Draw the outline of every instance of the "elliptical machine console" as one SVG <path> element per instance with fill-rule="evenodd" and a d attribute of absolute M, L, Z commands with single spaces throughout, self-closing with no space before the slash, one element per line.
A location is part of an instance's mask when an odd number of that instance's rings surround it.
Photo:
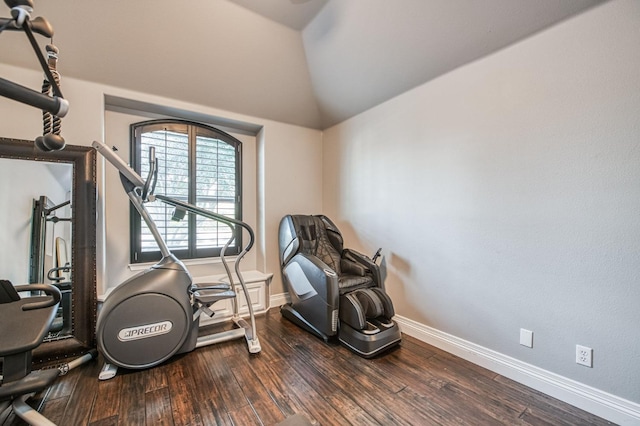
<path fill-rule="evenodd" d="M 146 182 L 112 150 L 102 142 L 94 141 L 92 146 L 120 171 L 121 182 L 132 204 L 148 226 L 162 254 L 162 258 L 157 264 L 125 281 L 113 290 L 106 298 L 98 316 L 96 333 L 98 349 L 107 361 L 100 374 L 101 381 L 114 377 L 118 367 L 133 369 L 146 369 L 157 365 L 177 354 L 189 352 L 199 347 L 244 337 L 250 353 L 257 353 L 262 350 L 257 336 L 253 310 L 249 294 L 239 267 L 242 259 L 254 244 L 254 233 L 250 226 L 245 223 L 172 198 L 153 194 L 157 177 L 157 166 L 154 149 L 150 148 L 150 170 Z M 191 276 L 184 264 L 171 253 L 144 204 L 156 199 L 182 210 L 224 223 L 232 229 L 232 236 L 223 247 L 220 256 L 230 283 L 194 284 Z M 236 328 L 211 335 L 197 336 L 201 312 L 213 317 L 213 310 L 209 309 L 216 301 L 232 299 L 234 311 L 233 318 Z M 231 272 L 223 254 L 235 237 L 236 225 L 249 232 L 249 241 L 237 257 L 235 263 L 235 271 L 247 303 L 249 314 L 249 323 L 238 315 L 239 305 Z"/>

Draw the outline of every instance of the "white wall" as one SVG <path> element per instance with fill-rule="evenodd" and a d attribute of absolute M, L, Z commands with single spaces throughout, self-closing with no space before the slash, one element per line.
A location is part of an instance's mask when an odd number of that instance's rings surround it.
<path fill-rule="evenodd" d="M 283 212 L 310 211 L 321 211 L 322 169 L 319 158 L 323 134 L 319 131 L 225 111 L 152 95 L 70 78 L 63 77 L 62 89 L 71 106 L 68 116 L 63 119 L 62 133 L 68 144 L 89 146 L 93 140 L 104 140 L 107 144 L 120 146 L 119 154 L 128 155 L 123 133 L 128 141 L 128 125 L 117 112 L 105 112 L 105 96 L 111 96 L 217 118 L 223 121 L 233 121 L 247 124 L 252 128 L 260 129 L 258 137 L 245 140 L 252 147 L 244 158 L 244 178 L 253 188 L 245 202 L 251 211 L 245 210 L 245 219 L 256 230 L 258 242 L 244 269 L 255 269 L 274 273 L 271 294 L 282 293 L 278 264 L 277 243 L 277 228 Z M 98 295 L 103 294 L 106 289 L 114 286 L 132 273 L 128 268 L 128 248 L 124 252 L 122 241 L 127 241 L 130 221 L 117 212 L 128 211 L 128 202 L 118 184 L 108 185 L 113 179 L 112 170 L 106 169 L 102 159 L 98 158 L 98 267 Z M 11 138 L 32 139 L 41 132 L 41 117 L 38 111 L 8 99 L 0 98 L 0 135 Z M 33 88 L 40 87 L 42 77 L 39 73 L 0 63 L 0 73 L 2 77 Z M 216 271 L 195 266 L 197 274 L 212 274 Z M 105 121 L 127 127 L 119 130 L 111 126 L 106 132 Z M 294 164 L 283 163 L 280 159 L 295 156 Z M 105 229 L 105 215 L 108 221 Z"/>
<path fill-rule="evenodd" d="M 386 285 L 399 315 L 631 401 L 640 402 L 640 285 L 640 40 L 640 2 L 629 0 L 610 2 L 504 50 L 456 70 L 325 131 L 323 156 L 324 210 L 344 232 L 347 245 L 372 253 L 379 246 L 384 247 L 389 275 Z M 575 344 L 594 348 L 594 368 L 588 368 L 575 364 Z M 519 346 L 520 327 L 534 331 L 534 348 Z"/>

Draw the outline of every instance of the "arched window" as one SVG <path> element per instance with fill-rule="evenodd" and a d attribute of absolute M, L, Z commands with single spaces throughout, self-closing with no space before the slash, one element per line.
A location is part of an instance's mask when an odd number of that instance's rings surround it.
<path fill-rule="evenodd" d="M 241 173 L 241 142 L 227 133 L 206 125 L 180 120 L 163 119 L 131 124 L 131 161 L 134 168 L 146 179 L 149 169 L 148 148 L 154 146 L 158 163 L 158 176 L 155 193 L 175 198 L 223 215 L 242 220 Z M 219 256 L 221 249 L 231 236 L 231 229 L 225 224 L 191 214 L 178 221 L 172 220 L 174 208 L 158 201 L 145 204 L 169 248 L 179 259 L 187 259 Z M 131 263 L 158 261 L 161 255 L 151 233 L 135 210 L 131 211 Z M 224 254 L 237 254 L 241 245 L 241 231 L 237 229 L 236 238 Z"/>

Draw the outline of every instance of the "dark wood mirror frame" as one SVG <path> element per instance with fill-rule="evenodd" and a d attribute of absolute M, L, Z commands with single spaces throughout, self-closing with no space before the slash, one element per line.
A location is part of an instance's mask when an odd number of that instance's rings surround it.
<path fill-rule="evenodd" d="M 96 298 L 96 151 L 91 147 L 67 145 L 62 151 L 42 152 L 30 141 L 0 138 L 0 158 L 16 159 L 49 162 L 69 163 L 73 165 L 72 205 L 73 209 L 72 221 L 71 276 L 73 285 L 72 296 L 72 336 L 61 340 L 44 343 L 33 351 L 33 364 L 42 366 L 62 363 L 67 358 L 73 358 L 86 352 L 95 345 Z"/>

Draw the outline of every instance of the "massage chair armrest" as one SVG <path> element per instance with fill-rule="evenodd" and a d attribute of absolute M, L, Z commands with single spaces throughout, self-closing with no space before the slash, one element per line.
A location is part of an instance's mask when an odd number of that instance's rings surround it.
<path fill-rule="evenodd" d="M 347 258 L 342 258 L 340 261 L 341 274 L 359 276 L 363 277 L 369 272 L 369 268 L 359 263 Z"/>
<path fill-rule="evenodd" d="M 298 253 L 293 257 L 283 269 L 283 271 L 289 283 L 290 290 L 293 291 L 298 299 L 303 300 L 318 295 L 330 306 L 336 309 L 338 308 L 339 296 L 338 275 L 328 265 L 318 258 L 314 256 L 310 256 L 303 253 Z"/>
<path fill-rule="evenodd" d="M 359 270 L 363 267 L 366 272 L 370 272 L 377 287 L 384 288 L 379 266 L 369 257 L 352 249 L 344 249 L 342 253 L 341 265 L 351 263 L 350 269 Z"/>

